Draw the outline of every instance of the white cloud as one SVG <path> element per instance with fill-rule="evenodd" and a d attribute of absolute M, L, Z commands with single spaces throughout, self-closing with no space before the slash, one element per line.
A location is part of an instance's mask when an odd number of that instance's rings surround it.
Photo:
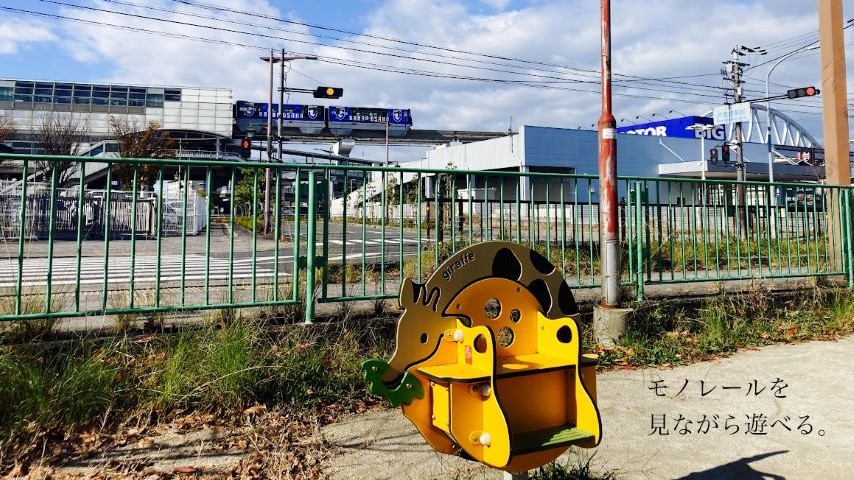
<path fill-rule="evenodd" d="M 35 42 L 42 42 L 51 41 L 56 39 L 55 35 L 45 26 L 37 23 L 27 22 L 15 19 L 0 20 L 0 55 L 17 53 L 23 44 Z"/>
<path fill-rule="evenodd" d="M 103 69 L 96 80 L 151 84 L 231 87 L 239 99 L 265 101 L 268 89 L 268 68 L 259 58 L 264 50 L 186 40 L 173 35 L 201 36 L 223 41 L 379 64 L 393 68 L 428 70 L 436 74 L 498 79 L 525 79 L 544 88 L 407 75 L 381 71 L 377 67 L 353 68 L 326 62 L 294 61 L 288 85 L 314 88 L 318 83 L 345 87 L 345 96 L 332 104 L 411 107 L 417 128 L 491 130 L 505 131 L 512 115 L 514 128 L 521 124 L 587 128 L 598 120 L 600 108 L 600 32 L 598 3 L 581 0 L 539 0 L 519 9 L 503 0 L 483 0 L 501 10 L 476 14 L 469 3 L 453 0 L 388 0 L 362 3 L 375 9 L 363 13 L 364 34 L 353 36 L 326 31 L 322 34 L 342 37 L 337 41 L 298 35 L 310 33 L 306 28 L 221 12 L 214 15 L 226 22 L 134 9 L 135 13 L 280 37 L 284 40 L 127 18 L 109 14 L 64 10 L 62 14 L 132 27 L 167 31 L 174 36 L 152 35 L 68 22 L 56 33 L 68 55 Z M 755 65 L 785 53 L 810 40 L 818 28 L 815 4 L 801 1 L 735 0 L 717 3 L 651 0 L 643 2 L 624 1 L 612 3 L 612 41 L 615 115 L 618 119 L 676 111 L 697 115 L 724 101 L 720 70 L 734 43 L 769 46 L 770 56 L 741 58 Z M 814 52 L 801 60 L 789 60 L 774 71 L 775 88 L 819 81 L 818 55 Z M 274 1 L 220 0 L 216 3 L 231 9 L 298 18 L 299 11 L 282 12 Z M 745 86 L 748 96 L 763 92 L 766 66 L 748 70 Z M 137 3 L 208 16 L 212 13 L 163 0 L 133 0 Z M 818 108 L 789 103 L 804 112 L 810 128 L 820 127 Z M 428 60 L 421 61 L 339 49 L 335 45 Z M 116 4 L 93 2 L 104 9 L 129 9 Z M 398 38 L 412 44 L 393 44 L 375 36 Z M 290 102 L 317 102 L 309 97 L 293 95 Z M 325 42 L 324 47 L 301 44 L 294 40 Z M 322 23 L 335 26 L 335 12 Z M 470 56 L 462 51 L 481 52 L 489 56 Z M 426 45 L 439 45 L 450 50 L 429 49 Z M 514 62 L 505 58 L 525 59 L 527 63 Z M 250 22 L 252 27 L 226 21 Z M 854 2 L 845 0 L 848 13 Z"/>

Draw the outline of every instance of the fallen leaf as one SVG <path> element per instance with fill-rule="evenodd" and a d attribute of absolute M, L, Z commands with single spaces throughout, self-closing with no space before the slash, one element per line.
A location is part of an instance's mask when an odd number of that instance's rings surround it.
<path fill-rule="evenodd" d="M 198 470 L 194 467 L 190 466 L 184 466 L 180 467 L 177 467 L 173 469 L 172 473 L 175 474 L 190 474 L 198 472 L 196 471 Z"/>
<path fill-rule="evenodd" d="M 263 405 L 255 405 L 244 410 L 244 415 L 255 415 L 259 414 L 265 410 L 267 406 Z"/>
<path fill-rule="evenodd" d="M 148 438 L 144 438 L 139 440 L 139 442 L 137 442 L 137 447 L 143 449 L 149 448 L 153 446 L 154 442 Z"/>
<path fill-rule="evenodd" d="M 20 477 L 26 475 L 28 470 L 25 465 L 21 464 L 16 464 L 12 470 L 8 473 L 8 477 Z"/>

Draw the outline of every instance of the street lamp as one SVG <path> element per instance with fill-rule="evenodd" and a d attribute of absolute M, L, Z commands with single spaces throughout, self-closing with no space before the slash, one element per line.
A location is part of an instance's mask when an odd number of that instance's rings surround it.
<path fill-rule="evenodd" d="M 766 104 L 766 126 L 767 138 L 766 138 L 768 153 L 768 162 L 769 184 L 774 182 L 774 178 L 773 165 L 774 161 L 772 148 L 771 129 L 771 114 L 769 88 L 771 74 L 777 66 L 785 60 L 795 55 L 808 51 L 819 49 L 819 44 L 814 44 L 802 48 L 789 53 L 783 56 L 775 62 L 769 70 L 766 76 L 765 88 Z"/>
<path fill-rule="evenodd" d="M 705 148 L 704 141 L 708 132 L 714 129 L 716 125 L 710 124 L 706 124 L 696 123 L 685 128 L 691 130 L 692 130 L 696 133 L 700 133 L 701 147 L 700 166 L 701 170 L 701 180 L 706 180 L 705 171 L 706 173 Z"/>

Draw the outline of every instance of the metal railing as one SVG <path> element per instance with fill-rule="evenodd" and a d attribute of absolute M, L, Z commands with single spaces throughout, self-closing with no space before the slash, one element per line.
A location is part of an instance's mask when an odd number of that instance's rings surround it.
<path fill-rule="evenodd" d="M 635 201 L 634 220 L 636 237 L 632 242 L 636 251 L 638 279 L 636 283 L 642 291 L 643 284 L 839 275 L 851 273 L 846 256 L 851 247 L 847 226 L 851 215 L 848 199 L 852 191 L 852 187 L 802 183 L 783 183 L 719 181 L 656 178 L 632 180 L 631 194 Z"/>
<path fill-rule="evenodd" d="M 6 247 L 0 261 L 0 320 L 56 318 L 291 306 L 311 322 L 317 303 L 395 298 L 404 277 L 423 282 L 445 258 L 468 245 L 492 239 L 522 243 L 537 251 L 562 270 L 572 288 L 590 288 L 599 286 L 598 177 L 584 175 L 499 171 L 438 170 L 348 165 L 291 164 L 189 159 L 112 159 L 102 189 L 92 190 L 79 179 L 59 188 L 55 172 L 35 196 L 33 182 L 23 181 L 18 193 L 0 198 Z M 852 188 L 822 185 L 623 177 L 619 179 L 622 284 L 643 298 L 645 285 L 738 279 L 846 274 L 851 278 Z M 72 160 L 81 171 L 94 158 L 0 155 L 0 160 L 22 162 L 23 178 L 28 179 L 37 160 L 58 162 Z M 179 185 L 202 181 L 208 192 L 202 196 L 188 187 L 167 196 L 164 179 L 177 177 Z M 271 169 L 269 233 L 262 232 L 267 168 Z M 118 194 L 109 187 L 120 170 L 130 176 L 131 191 Z M 141 195 L 140 184 L 157 185 L 149 196 Z M 225 184 L 228 195 L 213 195 Z M 36 223 L 44 234 L 31 235 Z"/>

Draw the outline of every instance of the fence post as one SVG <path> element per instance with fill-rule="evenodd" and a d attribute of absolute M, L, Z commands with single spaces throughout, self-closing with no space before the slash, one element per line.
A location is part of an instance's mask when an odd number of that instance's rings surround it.
<path fill-rule="evenodd" d="M 850 187 L 843 191 L 841 196 L 843 200 L 842 208 L 840 210 L 841 218 L 840 225 L 842 225 L 842 247 L 844 251 L 843 263 L 848 281 L 848 288 L 854 287 L 854 268 L 851 267 L 854 262 L 854 246 L 852 246 L 852 220 L 851 209 L 852 193 L 854 193 Z"/>
<path fill-rule="evenodd" d="M 315 311 L 314 299 L 315 281 L 316 235 L 315 216 L 316 218 L 316 197 L 315 193 L 316 171 L 310 171 L 308 175 L 308 196 L 307 201 L 308 205 L 307 218 L 306 272 L 305 315 L 305 323 L 309 324 L 313 323 Z"/>
<path fill-rule="evenodd" d="M 636 255 L 636 272 L 637 278 L 636 297 L 638 301 L 644 300 L 644 293 L 643 244 L 643 211 L 642 202 L 644 198 L 641 183 L 636 183 L 634 190 L 633 188 L 634 198 L 634 217 L 635 223 L 634 227 Z"/>

